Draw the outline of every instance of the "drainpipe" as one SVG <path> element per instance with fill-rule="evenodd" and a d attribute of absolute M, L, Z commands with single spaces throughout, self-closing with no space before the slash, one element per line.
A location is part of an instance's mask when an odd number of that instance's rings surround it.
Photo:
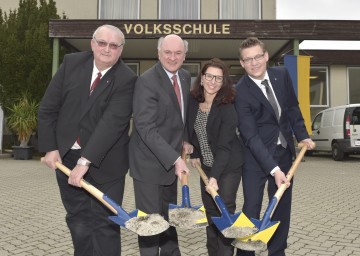
<path fill-rule="evenodd" d="M 53 53 L 52 70 L 52 75 L 53 77 L 58 69 L 59 65 L 59 53 L 60 47 L 59 42 L 59 38 L 53 38 Z"/>
<path fill-rule="evenodd" d="M 293 42 L 293 50 L 294 48 L 293 52 L 294 50 L 293 54 L 297 56 L 299 55 L 299 39 L 294 39 Z"/>

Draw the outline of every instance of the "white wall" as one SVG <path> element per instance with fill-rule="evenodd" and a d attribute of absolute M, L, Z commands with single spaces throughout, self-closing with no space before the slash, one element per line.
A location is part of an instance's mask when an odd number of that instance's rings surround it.
<path fill-rule="evenodd" d="M 346 66 L 340 65 L 332 65 L 331 67 L 330 65 L 329 75 L 330 87 L 329 85 L 330 91 L 330 106 L 333 107 L 346 104 L 348 103 L 348 92 L 347 71 Z"/>

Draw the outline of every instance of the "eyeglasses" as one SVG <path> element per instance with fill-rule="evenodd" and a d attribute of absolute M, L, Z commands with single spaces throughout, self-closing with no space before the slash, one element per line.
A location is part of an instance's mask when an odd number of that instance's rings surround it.
<path fill-rule="evenodd" d="M 224 78 L 223 76 L 219 76 L 213 75 L 209 73 L 205 73 L 204 76 L 207 81 L 212 81 L 215 77 L 215 81 L 219 83 L 223 82 Z"/>
<path fill-rule="evenodd" d="M 115 50 L 119 48 L 125 44 L 123 43 L 119 45 L 114 43 L 109 43 L 101 40 L 97 40 L 94 36 L 93 38 L 98 45 L 99 47 L 104 48 L 108 46 L 109 44 L 109 48 L 113 50 Z"/>
<path fill-rule="evenodd" d="M 250 58 L 242 59 L 242 60 L 245 64 L 249 64 L 252 63 L 253 59 L 254 60 L 257 62 L 263 59 L 265 54 L 264 52 L 263 54 L 259 54 L 252 58 Z"/>

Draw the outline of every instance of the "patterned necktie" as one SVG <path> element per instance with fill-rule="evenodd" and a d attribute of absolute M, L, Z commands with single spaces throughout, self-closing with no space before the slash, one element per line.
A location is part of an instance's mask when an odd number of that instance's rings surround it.
<path fill-rule="evenodd" d="M 278 122 L 280 118 L 279 111 L 275 97 L 273 91 L 270 87 L 268 83 L 267 79 L 266 79 L 261 82 L 265 87 L 268 100 L 272 107 L 276 115 Z M 281 145 L 285 148 L 286 148 L 287 144 L 286 140 L 283 135 L 281 131 L 279 133 L 279 137 Z"/>
<path fill-rule="evenodd" d="M 177 81 L 177 75 L 173 75 L 172 77 L 174 89 L 177 97 L 180 108 L 181 111 L 182 108 L 181 99 L 180 88 Z"/>
<path fill-rule="evenodd" d="M 102 75 L 100 71 L 99 73 L 98 71 L 97 76 L 93 82 L 90 88 L 90 92 L 89 94 L 90 96 L 100 81 Z"/>

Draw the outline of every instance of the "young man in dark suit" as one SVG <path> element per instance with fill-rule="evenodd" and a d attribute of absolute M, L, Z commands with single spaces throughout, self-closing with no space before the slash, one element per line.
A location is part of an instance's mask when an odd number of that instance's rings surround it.
<path fill-rule="evenodd" d="M 168 209 L 169 203 L 176 204 L 177 200 L 177 178 L 181 178 L 181 172 L 190 172 L 185 162 L 180 158 L 185 138 L 185 123 L 188 104 L 191 78 L 190 73 L 181 68 L 187 51 L 187 42 L 176 35 L 169 35 L 158 40 L 158 54 L 159 62 L 140 76 L 136 83 L 134 95 L 134 127 L 130 142 L 130 174 L 133 179 L 136 205 L 137 208 L 147 213 L 158 213 L 168 219 Z M 140 254 L 148 256 L 159 255 L 175 256 L 180 255 L 177 234 L 174 227 L 170 227 L 166 232 L 150 237 L 139 237 Z M 188 149 L 186 153 L 192 153 Z"/>
<path fill-rule="evenodd" d="M 136 76 L 120 58 L 125 42 L 124 34 L 116 27 L 109 25 L 103 25 L 95 31 L 91 40 L 91 52 L 83 52 L 66 55 L 59 69 L 50 83 L 41 102 L 38 115 L 39 129 L 39 150 L 46 153 L 45 162 L 51 169 L 56 170 L 55 161 L 61 162 L 72 171 L 69 178 L 57 169 L 56 174 L 62 200 L 67 213 L 66 220 L 72 237 L 74 248 L 74 256 L 109 255 L 120 256 L 120 227 L 109 220 L 108 216 L 112 214 L 108 209 L 80 187 L 80 180 L 83 178 L 113 199 L 121 206 L 123 197 L 125 178 L 129 165 L 128 161 L 129 125 L 132 112 L 132 102 L 133 92 Z"/>
<path fill-rule="evenodd" d="M 240 64 L 247 72 L 236 85 L 236 108 L 238 115 L 238 129 L 246 147 L 245 154 L 245 163 L 242 176 L 243 184 L 244 202 L 243 211 L 247 217 L 260 219 L 260 214 L 265 184 L 268 181 L 268 195 L 271 199 L 278 188 L 282 183 L 286 183 L 288 187 L 281 199 L 272 217 L 281 223 L 268 245 L 268 251 L 270 256 L 283 256 L 287 247 L 287 240 L 290 222 L 292 185 L 285 177 L 292 164 L 292 159 L 295 155 L 295 149 L 293 139 L 293 133 L 297 140 L 307 145 L 309 149 L 313 148 L 314 144 L 308 135 L 293 87 L 291 79 L 285 67 L 275 67 L 267 68 L 268 55 L 264 43 L 256 38 L 248 38 L 240 44 Z M 254 255 L 254 252 L 238 250 L 237 255 Z"/>

